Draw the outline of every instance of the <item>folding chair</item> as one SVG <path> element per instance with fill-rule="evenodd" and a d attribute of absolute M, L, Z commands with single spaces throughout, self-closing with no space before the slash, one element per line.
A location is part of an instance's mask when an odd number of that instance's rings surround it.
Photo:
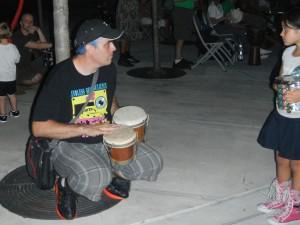
<path fill-rule="evenodd" d="M 192 67 L 192 69 L 196 67 L 200 64 L 202 64 L 208 60 L 212 57 L 219 65 L 222 69 L 223 71 L 227 71 L 226 70 L 225 66 L 228 64 L 227 61 L 229 62 L 233 65 L 235 60 L 233 54 L 232 55 L 226 45 L 225 46 L 226 40 L 222 40 L 222 38 L 217 38 L 218 40 L 217 41 L 205 40 L 204 35 L 203 37 L 201 29 L 203 26 L 203 21 L 200 21 L 200 20 L 197 14 L 195 13 L 193 17 L 193 23 L 197 34 L 202 44 L 207 51 L 204 55 L 200 57 L 197 61 Z M 219 36 L 214 36 L 217 37 Z"/>
<path fill-rule="evenodd" d="M 214 36 L 219 38 L 223 40 L 227 45 L 230 49 L 232 53 L 232 58 L 233 62 L 236 62 L 237 60 L 237 47 L 239 43 L 235 40 L 234 35 L 230 33 L 223 33 L 221 34 L 216 31 L 212 25 L 211 27 L 208 16 L 206 12 L 202 11 L 201 14 L 203 22 L 205 25 L 210 27 L 211 29 L 211 36 Z"/>

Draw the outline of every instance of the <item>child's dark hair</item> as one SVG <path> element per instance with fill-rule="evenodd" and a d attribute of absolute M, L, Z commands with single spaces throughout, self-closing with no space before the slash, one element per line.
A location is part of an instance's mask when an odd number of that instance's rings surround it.
<path fill-rule="evenodd" d="M 291 9 L 284 13 L 282 21 L 284 25 L 288 26 L 292 26 L 293 28 L 300 29 L 300 7 L 295 7 Z"/>

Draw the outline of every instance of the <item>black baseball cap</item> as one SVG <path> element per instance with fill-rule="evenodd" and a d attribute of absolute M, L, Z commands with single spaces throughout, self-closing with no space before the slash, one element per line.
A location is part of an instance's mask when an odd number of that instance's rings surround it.
<path fill-rule="evenodd" d="M 120 38 L 124 32 L 117 29 L 112 29 L 105 21 L 98 19 L 91 19 L 83 22 L 79 27 L 76 34 L 74 42 L 74 46 L 77 48 L 81 45 L 85 45 L 88 43 L 101 37 L 114 40 Z"/>

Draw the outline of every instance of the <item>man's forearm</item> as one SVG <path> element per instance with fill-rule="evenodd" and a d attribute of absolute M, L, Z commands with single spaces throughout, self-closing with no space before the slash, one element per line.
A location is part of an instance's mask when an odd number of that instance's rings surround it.
<path fill-rule="evenodd" d="M 76 124 L 66 124 L 57 122 L 52 120 L 47 120 L 49 121 L 34 121 L 32 124 L 32 131 L 34 136 L 38 137 L 42 137 L 54 139 L 66 139 L 70 138 L 84 135 L 84 125 Z"/>
<path fill-rule="evenodd" d="M 51 120 L 45 121 L 34 121 L 32 124 L 32 132 L 34 136 L 55 139 L 66 139 L 74 137 L 96 137 L 107 134 L 111 134 L 115 130 L 119 128 L 119 125 L 111 124 L 107 122 L 103 123 L 87 124 L 77 124 L 61 123 Z"/>
<path fill-rule="evenodd" d="M 44 49 L 51 48 L 52 46 L 52 44 L 47 42 L 28 42 L 25 46 L 26 48 L 37 49 Z"/>
<path fill-rule="evenodd" d="M 41 42 L 47 42 L 47 41 L 44 34 L 43 33 L 39 27 L 36 31 L 38 35 Z"/>

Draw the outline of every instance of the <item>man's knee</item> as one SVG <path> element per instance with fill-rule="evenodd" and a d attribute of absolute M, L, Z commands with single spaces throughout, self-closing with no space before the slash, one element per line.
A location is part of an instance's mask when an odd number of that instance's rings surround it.
<path fill-rule="evenodd" d="M 120 168 L 120 170 L 125 177 L 131 180 L 141 179 L 150 181 L 154 181 L 156 180 L 158 175 L 161 171 L 163 167 L 163 160 L 161 154 L 155 150 L 151 148 L 147 147 L 146 148 L 142 147 L 142 148 L 138 150 L 140 151 L 137 156 L 135 161 L 128 165 L 123 168 Z"/>
<path fill-rule="evenodd" d="M 89 199 L 93 201 L 98 201 L 100 200 L 103 189 L 109 185 L 112 179 L 111 169 L 107 168 L 100 167 L 96 168 L 95 168 L 91 171 L 77 171 L 79 172 L 68 177 L 68 181 L 69 185 L 71 188 L 73 190 L 77 193 L 84 196 Z"/>

